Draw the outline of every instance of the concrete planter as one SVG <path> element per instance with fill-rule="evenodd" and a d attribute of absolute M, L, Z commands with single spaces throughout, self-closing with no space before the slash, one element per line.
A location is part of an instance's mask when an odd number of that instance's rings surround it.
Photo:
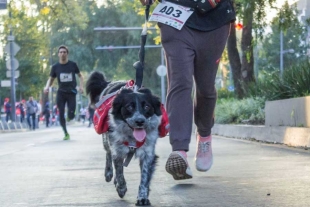
<path fill-rule="evenodd" d="M 285 144 L 289 146 L 299 147 L 303 147 L 310 148 L 310 128 L 296 127 L 283 127 L 285 126 L 279 127 L 266 126 L 260 125 L 261 126 L 250 125 L 235 125 L 215 124 L 212 130 L 212 134 L 217 135 L 228 137 L 238 138 L 251 139 L 268 142 Z"/>
<path fill-rule="evenodd" d="M 265 126 L 281 126 L 304 127 L 310 127 L 310 95 L 305 97 L 295 98 L 281 100 L 271 101 L 267 101 L 265 104 Z"/>

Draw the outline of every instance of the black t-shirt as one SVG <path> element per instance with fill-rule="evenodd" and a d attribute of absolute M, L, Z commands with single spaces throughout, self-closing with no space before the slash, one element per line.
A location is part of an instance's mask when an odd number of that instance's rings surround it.
<path fill-rule="evenodd" d="M 193 13 L 188 19 L 185 24 L 188 27 L 201 31 L 211 31 L 219 28 L 227 24 L 227 23 L 235 21 L 236 17 L 235 11 L 233 5 L 232 0 L 222 0 L 215 8 L 203 14 L 200 13 L 200 12 L 193 8 L 194 12 Z M 196 4 L 190 4 L 198 1 L 194 0 L 165 0 L 170 2 L 188 7 L 194 6 Z M 158 1 L 162 2 L 161 0 Z"/>
<path fill-rule="evenodd" d="M 51 77 L 55 78 L 57 77 L 59 87 L 58 90 L 63 92 L 70 93 L 77 93 L 76 86 L 77 86 L 76 79 L 75 75 L 80 73 L 80 71 L 76 63 L 72 61 L 69 60 L 66 64 L 63 64 L 57 63 L 53 65 L 51 70 L 50 75 Z"/>
<path fill-rule="evenodd" d="M 227 0 L 221 2 L 213 9 L 205 14 L 201 14 L 197 11 L 194 11 L 194 12 L 189 18 L 186 23 L 186 26 L 195 29 L 202 31 L 210 31 L 221 27 L 226 24 L 235 20 L 236 16 L 234 8 L 232 3 L 231 0 Z"/>

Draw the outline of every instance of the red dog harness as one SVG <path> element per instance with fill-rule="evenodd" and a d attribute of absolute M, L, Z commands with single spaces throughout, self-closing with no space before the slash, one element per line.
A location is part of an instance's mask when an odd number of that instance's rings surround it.
<path fill-rule="evenodd" d="M 102 134 L 107 132 L 109 128 L 109 123 L 108 125 L 109 118 L 108 114 L 110 109 L 111 109 L 115 96 L 119 93 L 119 89 L 118 91 L 114 92 L 103 97 L 102 97 L 98 103 L 96 103 L 96 109 L 94 113 L 93 122 L 95 130 L 98 134 Z M 162 115 L 161 122 L 158 129 L 159 131 L 159 137 L 162 138 L 164 137 L 168 134 L 169 130 L 169 126 L 168 115 L 162 103 L 160 108 L 162 113 Z M 133 88 L 134 86 L 134 82 L 135 81 L 131 80 L 127 82 L 125 86 L 127 88 Z M 140 147 L 139 141 L 138 143 L 137 148 L 141 147 L 144 143 L 143 141 Z"/>

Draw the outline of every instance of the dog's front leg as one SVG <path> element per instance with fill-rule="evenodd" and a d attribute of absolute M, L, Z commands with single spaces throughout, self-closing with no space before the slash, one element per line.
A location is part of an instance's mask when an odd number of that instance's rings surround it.
<path fill-rule="evenodd" d="M 113 159 L 115 170 L 115 178 L 114 183 L 117 191 L 120 198 L 123 198 L 125 196 L 127 189 L 126 183 L 123 172 L 123 162 L 124 158 L 120 157 L 114 157 L 113 155 Z"/>
<path fill-rule="evenodd" d="M 150 183 L 151 182 L 152 176 L 155 170 L 156 163 L 158 156 L 157 156 L 154 154 L 150 156 L 148 155 L 145 156 L 141 159 L 140 157 L 140 162 L 141 178 L 138 195 L 137 197 L 137 201 L 136 205 L 138 206 L 151 205 L 149 199 L 148 200 Z"/>
<path fill-rule="evenodd" d="M 111 151 L 108 138 L 109 135 L 106 133 L 102 135 L 103 143 L 104 148 L 106 152 L 106 161 L 105 172 L 105 176 L 106 182 L 110 182 L 113 176 L 112 158 Z"/>

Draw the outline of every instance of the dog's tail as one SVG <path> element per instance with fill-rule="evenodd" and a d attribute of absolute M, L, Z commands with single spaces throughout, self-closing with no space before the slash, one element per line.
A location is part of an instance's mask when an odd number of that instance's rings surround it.
<path fill-rule="evenodd" d="M 88 96 L 89 94 L 90 100 L 90 101 L 92 105 L 99 101 L 99 97 L 101 93 L 107 86 L 110 82 L 106 81 L 106 79 L 103 73 L 99 71 L 93 71 L 90 75 L 86 83 L 86 92 Z"/>

